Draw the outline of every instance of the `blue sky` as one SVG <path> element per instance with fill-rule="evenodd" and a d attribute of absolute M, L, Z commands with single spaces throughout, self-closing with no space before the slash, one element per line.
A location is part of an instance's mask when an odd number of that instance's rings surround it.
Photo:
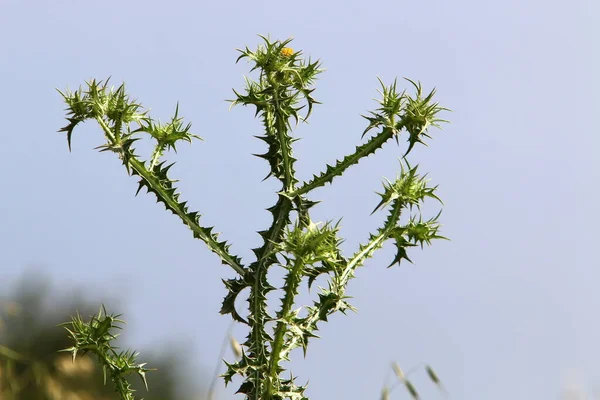
<path fill-rule="evenodd" d="M 217 314 L 225 291 L 220 279 L 232 273 L 149 195 L 134 196 L 137 185 L 113 155 L 92 150 L 103 142 L 101 132 L 90 122 L 74 133 L 72 154 L 68 152 L 65 137 L 55 132 L 64 125 L 63 103 L 54 88 L 76 88 L 87 79 L 112 77 L 114 83 L 126 82 L 130 93 L 164 121 L 170 116 L 179 100 L 180 111 L 204 141 L 180 147 L 172 173 L 189 205 L 203 214 L 203 224 L 214 225 L 247 262 L 260 239 L 255 232 L 269 225 L 267 209 L 274 201 L 275 181 L 260 182 L 268 171 L 264 161 L 250 155 L 264 150 L 252 109 L 227 109 L 232 87 L 241 88 L 249 65 L 235 62 L 237 48 L 259 44 L 258 33 L 281 39 L 295 37 L 292 47 L 321 60 L 327 71 L 320 76 L 315 95 L 321 102 L 308 123 L 297 128 L 298 177 L 307 179 L 328 163 L 354 150 L 366 123 L 359 115 L 375 107 L 377 76 L 390 83 L 396 76 L 420 80 L 427 90 L 437 86 L 439 103 L 453 110 L 443 131 L 433 130 L 429 147 L 416 148 L 411 157 L 436 185 L 445 204 L 441 218 L 448 241 L 411 253 L 414 264 L 385 270 L 394 254 L 390 245 L 359 270 L 348 290 L 359 313 L 334 317 L 320 328 L 321 339 L 313 341 L 306 359 L 296 353 L 293 369 L 300 382 L 310 379 L 308 394 L 312 399 L 377 399 L 392 360 L 407 369 L 425 362 L 435 367 L 453 400 L 557 399 L 562 389 L 579 383 L 590 393 L 600 390 L 598 323 L 600 266 L 594 255 L 600 218 L 597 209 L 600 141 L 595 121 L 600 100 L 599 58 L 600 6 L 596 1 L 453 1 L 399 2 L 383 1 L 279 2 L 31 1 L 3 0 L 0 4 L 0 78 L 2 82 L 0 148 L 4 171 L 0 213 L 0 280 L 4 288 L 33 266 L 49 274 L 60 289 L 77 287 L 104 298 L 120 295 L 126 302 L 127 344 L 143 347 L 168 340 L 191 346 L 190 357 L 202 376 L 211 372 L 230 320 Z M 344 250 L 349 252 L 381 223 L 384 213 L 369 214 L 378 201 L 382 178 L 395 176 L 403 149 L 393 143 L 352 169 L 342 178 L 312 194 L 323 203 L 314 211 L 313 220 L 343 219 Z M 419 371 L 414 380 L 426 399 L 442 398 Z M 221 399 L 233 398 L 234 386 L 218 391 Z M 235 336 L 244 337 L 243 327 L 236 327 Z M 391 398 L 409 398 L 399 390 Z"/>

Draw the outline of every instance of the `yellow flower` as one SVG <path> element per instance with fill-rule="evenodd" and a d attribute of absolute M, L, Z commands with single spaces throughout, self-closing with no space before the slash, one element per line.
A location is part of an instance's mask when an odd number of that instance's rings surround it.
<path fill-rule="evenodd" d="M 294 52 L 294 50 L 292 48 L 286 47 L 281 50 L 281 54 L 285 57 L 287 57 L 291 56 Z"/>

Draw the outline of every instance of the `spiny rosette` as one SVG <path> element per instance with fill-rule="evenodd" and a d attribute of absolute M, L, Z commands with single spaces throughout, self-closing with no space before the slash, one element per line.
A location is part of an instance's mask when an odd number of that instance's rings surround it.
<path fill-rule="evenodd" d="M 201 138 L 189 132 L 191 124 L 184 124 L 182 119 L 179 115 L 179 105 L 169 123 L 163 124 L 150 118 L 141 105 L 130 99 L 123 84 L 116 88 L 108 86 L 109 78 L 105 81 L 99 81 L 93 80 L 86 82 L 87 88 L 72 92 L 66 89 L 65 93 L 59 91 L 67 105 L 68 118 L 69 124 L 59 130 L 59 132 L 66 132 L 69 148 L 71 148 L 71 138 L 73 131 L 78 124 L 89 119 L 95 119 L 100 123 L 107 139 L 107 143 L 99 148 L 105 150 L 111 150 L 121 154 L 128 151 L 132 143 L 137 139 L 132 136 L 139 132 L 145 132 L 155 139 L 159 149 L 172 149 L 176 151 L 176 143 L 183 140 L 189 142 L 194 138 Z M 137 124 L 137 129 L 131 130 L 130 126 L 131 122 Z"/>
<path fill-rule="evenodd" d="M 437 235 L 441 225 L 437 222 L 441 211 L 436 216 L 424 221 L 420 215 L 418 219 L 415 216 L 411 217 L 407 225 L 403 227 L 405 230 L 405 234 L 412 243 L 418 243 L 422 249 L 424 244 L 430 245 L 433 239 L 448 239 L 445 237 Z"/>
<path fill-rule="evenodd" d="M 428 187 L 425 176 L 421 177 L 417 173 L 418 166 L 411 168 L 410 164 L 406 161 L 406 169 L 400 160 L 401 172 L 393 183 L 386 179 L 387 183 L 384 183 L 384 193 L 377 193 L 382 197 L 381 201 L 372 212 L 373 213 L 379 209 L 388 205 L 397 200 L 403 207 L 408 207 L 419 206 L 427 197 L 435 199 L 442 203 L 441 199 L 435 194 L 437 187 Z"/>
<path fill-rule="evenodd" d="M 177 104 L 174 116 L 171 118 L 170 122 L 164 124 L 159 121 L 152 120 L 151 118 L 145 118 L 142 120 L 141 127 L 136 131 L 146 132 L 157 141 L 157 144 L 162 147 L 166 147 L 169 149 L 173 149 L 176 153 L 176 143 L 179 141 L 185 141 L 191 144 L 192 138 L 201 139 L 200 136 L 190 133 L 191 123 L 183 124 L 183 117 L 179 117 L 179 104 Z"/>
<path fill-rule="evenodd" d="M 247 46 L 244 50 L 238 49 L 241 54 L 236 61 L 246 58 L 255 64 L 250 71 L 259 70 L 260 74 L 258 81 L 246 78 L 246 94 L 241 94 L 234 90 L 237 99 L 231 101 L 232 105 L 239 104 L 257 106 L 256 115 L 268 109 L 278 109 L 287 117 L 293 117 L 297 122 L 301 119 L 298 115 L 298 111 L 308 106 L 307 114 L 302 119 L 307 119 L 311 112 L 313 105 L 319 103 L 311 96 L 315 88 L 311 88 L 318 74 L 322 72 L 319 61 L 313 62 L 303 60 L 301 51 L 295 51 L 287 45 L 293 40 L 291 38 L 284 41 L 271 41 L 266 37 L 259 35 L 264 41 L 264 45 L 259 45 L 255 51 L 250 50 Z M 303 98 L 306 104 L 302 106 L 296 106 Z"/>
<path fill-rule="evenodd" d="M 422 137 L 431 138 L 427 133 L 429 127 L 432 126 L 442 129 L 439 123 L 449 121 L 437 118 L 439 111 L 450 111 L 446 108 L 440 107 L 437 102 L 431 102 L 436 91 L 434 87 L 427 96 L 423 97 L 422 87 L 420 82 L 416 83 L 410 79 L 404 78 L 408 81 L 416 88 L 416 98 L 405 94 L 406 103 L 402 120 L 404 126 L 409 133 L 409 146 L 405 154 L 405 156 L 409 153 L 416 143 L 427 145 L 423 142 Z"/>
<path fill-rule="evenodd" d="M 247 46 L 244 50 L 238 49 L 241 54 L 236 61 L 237 62 L 243 58 L 247 58 L 255 64 L 251 71 L 258 69 L 266 74 L 279 73 L 295 70 L 299 72 L 303 64 L 301 57 L 301 51 L 294 52 L 293 48 L 286 46 L 294 39 L 290 38 L 284 41 L 277 40 L 272 42 L 265 36 L 259 35 L 264 40 L 264 45 L 259 45 L 255 51 L 251 51 Z"/>
<path fill-rule="evenodd" d="M 393 134 L 397 136 L 400 132 L 403 126 L 402 121 L 402 112 L 405 102 L 405 96 L 404 92 L 398 93 L 396 88 L 397 84 L 396 80 L 390 86 L 386 86 L 381 79 L 378 78 L 382 88 L 378 91 L 381 95 L 381 99 L 376 101 L 382 106 L 373 111 L 370 111 L 371 116 L 362 116 L 369 121 L 369 124 L 362 134 L 362 137 L 372 129 L 381 127 Z"/>
<path fill-rule="evenodd" d="M 400 265 L 402 259 L 412 262 L 407 253 L 407 249 L 419 245 L 422 249 L 424 244 L 431 245 L 431 241 L 435 239 L 441 239 L 448 240 L 447 238 L 438 234 L 441 225 L 438 221 L 441 211 L 436 216 L 424 221 L 420 215 L 417 220 L 416 216 L 411 216 L 409 221 L 406 225 L 393 228 L 389 233 L 389 237 L 395 241 L 396 251 L 396 255 L 393 261 L 387 266 L 389 268 L 396 264 Z"/>
<path fill-rule="evenodd" d="M 130 99 L 126 92 L 123 84 L 116 89 L 108 86 L 110 78 L 105 81 L 93 80 L 86 82 L 87 87 L 85 91 L 80 87 L 77 91 L 73 92 L 67 89 L 64 93 L 58 90 L 67 105 L 67 119 L 69 123 L 58 132 L 66 132 L 69 149 L 71 149 L 71 139 L 73 131 L 78 124 L 89 119 L 101 120 L 112 125 L 112 132 L 105 131 L 108 140 L 113 141 L 120 138 L 122 126 L 129 128 L 129 124 L 133 122 L 138 123 L 147 116 L 141 105 Z"/>
<path fill-rule="evenodd" d="M 120 325 L 125 322 L 117 318 L 121 315 L 108 314 L 103 305 L 97 315 L 92 317 L 90 322 L 85 322 L 79 314 L 71 318 L 71 322 L 61 324 L 67 331 L 74 344 L 70 347 L 59 351 L 70 352 L 74 362 L 78 354 L 84 355 L 88 352 L 95 354 L 103 368 L 106 381 L 106 373 L 108 372 L 122 399 L 133 399 L 133 392 L 126 377 L 133 372 L 138 374 L 147 388 L 146 373 L 154 370 L 144 368 L 146 363 L 137 364 L 136 360 L 138 353 L 130 350 L 117 352 L 115 347 L 111 342 L 117 338 L 118 334 L 112 332 L 116 329 L 121 329 Z"/>
<path fill-rule="evenodd" d="M 370 111 L 368 116 L 362 116 L 370 122 L 362 135 L 363 136 L 371 130 L 377 128 L 381 128 L 390 135 L 393 135 L 397 142 L 403 128 L 409 133 L 409 146 L 404 156 L 408 154 L 417 142 L 425 145 L 421 137 L 431 137 L 426 133 L 430 126 L 441 128 L 439 123 L 448 121 L 437 118 L 437 114 L 441 111 L 450 111 L 447 109 L 439 106 L 437 102 L 431 102 L 436 90 L 434 88 L 427 96 L 423 97 L 421 84 L 406 78 L 404 78 L 416 87 L 416 96 L 414 97 L 404 91 L 400 93 L 397 90 L 397 83 L 395 79 L 391 85 L 387 86 L 379 79 L 382 89 L 378 90 L 382 98 L 376 101 L 381 105 L 374 111 Z"/>
<path fill-rule="evenodd" d="M 339 256 L 340 252 L 339 247 L 341 241 L 337 236 L 339 229 L 339 222 L 333 226 L 329 222 L 323 225 L 319 222 L 315 223 L 311 221 L 305 228 L 297 222 L 291 231 L 288 229 L 282 242 L 277 249 L 293 256 L 297 259 L 301 259 L 306 265 L 310 265 L 319 262 L 335 263 L 339 261 Z"/>

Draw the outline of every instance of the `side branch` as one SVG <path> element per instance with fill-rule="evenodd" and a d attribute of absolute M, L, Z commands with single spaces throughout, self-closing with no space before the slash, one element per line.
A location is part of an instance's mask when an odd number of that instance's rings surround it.
<path fill-rule="evenodd" d="M 149 191 L 154 193 L 157 197 L 165 206 L 168 209 L 180 217 L 184 224 L 188 226 L 192 231 L 195 237 L 205 242 L 209 249 L 220 257 L 223 263 L 231 267 L 242 276 L 245 274 L 245 270 L 240 261 L 239 257 L 231 255 L 227 250 L 227 246 L 224 241 L 219 242 L 216 235 L 211 232 L 213 228 L 203 227 L 197 222 L 199 214 L 195 212 L 188 213 L 184 203 L 180 203 L 173 197 L 174 191 L 165 189 L 159 178 L 147 169 L 145 167 L 142 162 L 132 156 L 128 161 L 129 165 L 135 173 L 141 177 L 140 187 L 145 186 Z M 158 164 L 155 168 L 160 168 L 162 164 Z"/>
<path fill-rule="evenodd" d="M 348 261 L 340 278 L 341 286 L 346 286 L 347 282 L 353 275 L 353 271 L 364 263 L 366 259 L 370 258 L 374 255 L 375 251 L 383 247 L 384 242 L 390 237 L 390 233 L 399 221 L 403 205 L 400 201 L 395 201 L 391 209 L 390 213 L 383 227 L 380 228 L 376 235 L 371 235 L 369 242 L 365 245 L 359 245 L 359 249 Z"/>
<path fill-rule="evenodd" d="M 371 137 L 367 143 L 356 147 L 356 151 L 352 154 L 345 156 L 342 160 L 338 160 L 334 166 L 330 165 L 326 165 L 326 170 L 319 175 L 314 175 L 312 180 L 303 184 L 303 185 L 291 193 L 291 197 L 304 194 L 318 187 L 324 186 L 327 183 L 331 183 L 334 178 L 341 175 L 351 166 L 358 163 L 361 159 L 375 153 L 377 149 L 381 148 L 383 144 L 394 136 L 394 131 L 390 129 L 384 128 L 378 135 Z"/>
<path fill-rule="evenodd" d="M 186 203 L 178 200 L 179 195 L 167 175 L 169 169 L 173 164 L 165 166 L 159 159 L 166 149 L 176 150 L 176 143 L 183 141 L 191 142 L 192 138 L 201 138 L 189 132 L 191 124 L 184 125 L 178 114 L 178 106 L 170 122 L 162 124 L 151 119 L 140 105 L 129 99 L 123 84 L 117 89 L 107 87 L 107 82 L 93 80 L 87 83 L 87 90 L 80 89 L 75 92 L 60 93 L 67 105 L 67 119 L 70 123 L 58 131 L 67 133 L 67 140 L 70 148 L 72 134 L 77 125 L 89 119 L 95 120 L 100 126 L 106 138 L 106 144 L 96 147 L 102 151 L 111 151 L 117 154 L 126 168 L 128 173 L 140 176 L 138 194 L 142 186 L 157 196 L 157 201 L 163 203 L 167 209 L 178 215 L 181 219 L 193 232 L 194 237 L 203 240 L 211 250 L 219 256 L 224 264 L 228 265 L 241 275 L 246 274 L 240 258 L 230 254 L 228 250 L 229 246 L 225 241 L 218 241 L 218 235 L 212 232 L 213 228 L 199 226 L 199 212 L 189 212 Z M 139 138 L 134 136 L 142 131 L 148 134 L 157 142 L 149 167 L 135 155 L 133 145 Z M 138 124 L 138 129 L 131 131 L 131 124 Z"/>

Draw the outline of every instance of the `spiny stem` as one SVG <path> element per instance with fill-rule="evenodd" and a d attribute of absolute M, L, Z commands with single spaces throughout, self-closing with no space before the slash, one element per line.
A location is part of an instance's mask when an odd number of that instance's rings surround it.
<path fill-rule="evenodd" d="M 171 196 L 166 195 L 161 198 L 168 205 L 169 209 L 175 212 L 194 233 L 199 238 L 207 244 L 211 250 L 219 255 L 223 261 L 241 275 L 245 275 L 245 269 L 229 254 L 220 250 L 218 242 L 210 235 L 205 234 L 203 228 L 199 225 L 187 214 L 181 211 L 179 205 Z M 147 170 L 141 162 L 134 158 L 130 158 L 129 161 L 130 166 L 158 193 L 163 193 L 164 191 L 163 187 L 150 171 Z"/>
<path fill-rule="evenodd" d="M 313 180 L 305 183 L 290 194 L 293 196 L 298 196 L 306 193 L 318 187 L 323 186 L 327 183 L 331 183 L 336 176 L 340 176 L 351 166 L 358 163 L 361 159 L 374 153 L 386 142 L 394 136 L 394 131 L 384 129 L 381 133 L 373 137 L 366 143 L 357 147 L 354 153 L 343 158 L 343 160 L 337 162 L 334 167 L 328 166 L 326 171 L 317 176 L 315 176 Z"/>
<path fill-rule="evenodd" d="M 167 145 L 163 145 L 157 144 L 151 156 L 150 161 L 149 169 L 151 170 L 159 163 L 160 159 L 164 152 Z"/>
<path fill-rule="evenodd" d="M 187 213 L 183 212 L 176 201 L 164 191 L 162 184 L 159 181 L 144 165 L 144 164 L 134 157 L 129 157 L 128 164 L 155 192 L 161 194 L 161 200 L 163 200 L 170 210 L 177 214 L 188 227 L 193 231 L 195 235 L 207 244 L 211 250 L 219 255 L 223 261 L 241 275 L 243 276 L 246 272 L 243 266 L 241 265 L 229 254 L 220 250 L 218 242 L 210 235 L 206 234 L 201 226 L 196 223 Z M 111 131 L 102 118 L 98 117 L 96 119 L 109 139 L 114 142 L 114 137 Z"/>
<path fill-rule="evenodd" d="M 115 136 L 114 136 L 112 131 L 101 116 L 98 116 L 95 118 L 98 124 L 100 125 L 106 136 L 109 141 L 114 144 L 116 141 Z"/>
<path fill-rule="evenodd" d="M 382 246 L 384 241 L 388 239 L 390 230 L 393 229 L 400 217 L 402 206 L 399 202 L 395 202 L 391 212 L 391 215 L 388 219 L 386 224 L 379 230 L 379 234 L 373 238 L 369 243 L 352 257 L 348 262 L 341 276 L 342 285 L 345 285 L 354 269 L 362 264 L 374 251 Z"/>
<path fill-rule="evenodd" d="M 292 166 L 292 161 L 286 147 L 291 146 L 289 136 L 287 135 L 286 118 L 282 115 L 278 97 L 278 89 L 276 86 L 274 93 L 275 112 L 276 130 L 277 136 L 282 148 L 281 151 L 283 157 L 284 175 L 283 183 L 285 192 L 288 193 L 293 191 L 295 182 Z"/>
<path fill-rule="evenodd" d="M 277 371 L 281 357 L 281 352 L 283 345 L 285 334 L 287 330 L 288 324 L 285 320 L 289 315 L 294 302 L 294 298 L 301 280 L 302 274 L 302 270 L 304 266 L 304 260 L 300 258 L 294 260 L 294 264 L 289 272 L 284 285 L 285 293 L 282 303 L 281 310 L 279 316 L 280 321 L 277 324 L 271 351 L 271 355 L 269 369 L 269 376 L 273 378 L 279 375 Z M 267 384 L 267 398 L 271 398 L 274 387 L 274 380 L 270 379 Z"/>

